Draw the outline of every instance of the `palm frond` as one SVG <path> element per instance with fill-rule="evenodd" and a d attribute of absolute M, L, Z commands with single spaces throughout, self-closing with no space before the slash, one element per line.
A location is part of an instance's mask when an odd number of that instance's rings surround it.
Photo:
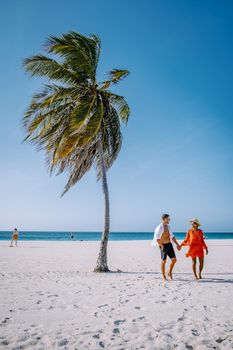
<path fill-rule="evenodd" d="M 103 147 L 104 155 L 107 168 L 110 168 L 117 157 L 122 145 L 122 137 L 120 125 L 119 118 L 117 111 L 110 105 L 109 104 L 109 109 L 107 115 L 106 113 L 104 121 L 105 123 L 104 128 Z"/>
<path fill-rule="evenodd" d="M 109 91 L 106 93 L 109 99 L 109 100 L 113 106 L 114 107 L 116 108 L 119 114 L 120 119 L 122 122 L 127 124 L 129 117 L 130 113 L 130 109 L 129 106 L 124 97 L 110 92 Z"/>
<path fill-rule="evenodd" d="M 62 194 L 62 196 L 73 186 L 88 172 L 93 165 L 94 162 L 97 154 L 97 147 L 96 142 L 92 142 L 94 143 L 90 144 L 85 147 L 81 149 L 77 149 L 76 153 L 76 157 L 74 157 L 67 162 L 67 164 L 61 164 L 61 167 L 60 172 L 63 172 L 67 167 L 69 174 L 69 178 L 67 183 Z"/>
<path fill-rule="evenodd" d="M 109 79 L 101 83 L 101 90 L 105 90 L 109 88 L 111 85 L 116 84 L 129 75 L 129 71 L 127 70 L 114 69 L 109 72 L 107 78 Z"/>
<path fill-rule="evenodd" d="M 79 131 L 80 127 L 82 127 L 90 115 L 91 112 L 96 100 L 97 96 L 96 94 L 85 95 L 82 99 L 80 99 L 78 104 L 76 108 L 74 110 L 72 114 L 71 123 L 72 128 Z"/>
<path fill-rule="evenodd" d="M 103 117 L 103 105 L 101 100 L 100 99 L 98 100 L 96 108 L 94 112 L 89 118 L 86 124 L 83 128 L 81 132 L 79 130 L 75 130 L 71 135 L 76 137 L 77 139 L 77 145 L 78 147 L 82 147 L 91 142 L 95 138 L 98 133 L 100 129 Z"/>
<path fill-rule="evenodd" d="M 111 105 L 108 100 L 104 99 L 104 108 L 105 108 L 102 128 L 102 132 L 101 137 L 103 150 L 105 163 L 106 168 L 109 169 L 112 165 L 116 159 L 120 151 L 122 144 L 122 136 L 120 127 L 120 123 L 119 116 L 117 112 Z M 101 160 L 98 153 L 96 157 L 96 161 L 97 179 L 99 180 L 101 177 Z"/>
<path fill-rule="evenodd" d="M 129 71 L 127 70 L 113 69 L 115 70 L 111 70 L 108 74 L 108 79 L 114 84 L 118 83 L 120 81 L 125 78 L 125 77 L 129 75 Z"/>
<path fill-rule="evenodd" d="M 91 103 L 82 103 L 79 107 L 79 115 L 75 114 L 75 118 L 78 119 L 76 123 L 71 123 L 71 128 L 68 137 L 61 141 L 60 145 L 57 151 L 58 157 L 62 158 L 66 157 L 73 152 L 75 148 L 82 148 L 90 143 L 96 136 L 100 128 L 102 122 L 103 114 L 103 106 L 101 100 L 97 101 L 95 108 L 93 106 L 96 98 L 95 95 Z M 80 111 L 81 105 L 82 107 Z M 93 108 L 95 109 L 92 111 Z"/>
<path fill-rule="evenodd" d="M 47 77 L 50 80 L 60 81 L 69 84 L 76 83 L 79 81 L 81 81 L 81 77 L 76 73 L 71 71 L 68 67 L 63 64 L 58 63 L 57 61 L 46 56 L 42 55 L 37 55 L 29 58 L 25 59 L 23 63 L 25 70 L 31 74 L 33 76 L 43 77 Z"/>
<path fill-rule="evenodd" d="M 101 48 L 101 43 L 99 38 L 95 35 L 88 37 L 76 32 L 70 32 L 59 37 L 51 36 L 45 44 L 45 48 L 48 52 L 64 57 L 67 64 L 78 69 L 82 72 L 86 74 L 89 78 L 94 79 L 95 77 L 97 67 Z"/>
<path fill-rule="evenodd" d="M 77 96 L 76 89 L 70 88 L 65 88 L 61 86 L 56 85 L 45 85 L 42 91 L 33 95 L 31 102 L 29 106 L 25 112 L 23 120 L 23 125 L 26 130 L 29 126 L 32 120 L 35 119 L 40 118 L 41 115 L 48 116 L 51 114 L 55 114 L 55 111 L 65 108 L 69 105 L 70 106 L 74 104 L 74 97 Z"/>

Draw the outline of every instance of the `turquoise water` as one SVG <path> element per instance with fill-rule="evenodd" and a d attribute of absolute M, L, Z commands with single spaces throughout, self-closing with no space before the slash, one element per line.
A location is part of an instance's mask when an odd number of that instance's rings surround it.
<path fill-rule="evenodd" d="M 27 231 L 21 232 L 20 230 L 19 237 L 20 240 L 32 240 L 65 241 L 70 240 L 70 232 L 52 232 L 40 231 L 42 232 L 36 231 Z M 153 236 L 153 232 L 111 232 L 110 235 L 110 240 L 116 241 L 129 240 L 152 240 Z M 99 241 L 101 237 L 101 232 L 73 232 L 74 237 L 76 240 L 95 241 Z M 209 232 L 205 234 L 206 239 L 233 239 L 233 233 L 216 232 L 214 233 Z M 10 240 L 12 235 L 12 231 L 0 231 L 0 240 Z M 177 239 L 182 239 L 186 236 L 184 232 L 176 232 L 175 235 Z"/>

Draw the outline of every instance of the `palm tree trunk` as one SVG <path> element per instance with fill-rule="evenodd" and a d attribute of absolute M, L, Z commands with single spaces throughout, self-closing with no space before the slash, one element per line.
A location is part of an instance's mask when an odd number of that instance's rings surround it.
<path fill-rule="evenodd" d="M 109 234 L 110 224 L 110 215 L 109 200 L 109 196 L 107 179 L 105 162 L 103 154 L 102 141 L 100 138 L 99 143 L 99 154 L 100 158 L 102 187 L 104 195 L 105 205 L 105 213 L 104 228 L 100 245 L 100 249 L 98 257 L 96 266 L 94 270 L 96 272 L 107 272 L 109 271 L 107 263 L 107 246 Z"/>

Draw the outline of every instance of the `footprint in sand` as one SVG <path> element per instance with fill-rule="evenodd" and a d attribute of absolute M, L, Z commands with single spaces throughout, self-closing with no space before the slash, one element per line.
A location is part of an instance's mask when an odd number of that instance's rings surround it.
<path fill-rule="evenodd" d="M 49 297 L 47 298 L 54 297 L 58 297 L 58 295 L 56 294 L 52 294 L 47 296 Z"/>
<path fill-rule="evenodd" d="M 104 305 L 99 305 L 98 308 L 100 308 L 108 306 L 108 304 L 102 304 Z"/>
<path fill-rule="evenodd" d="M 9 317 L 5 317 L 5 319 L 1 322 L 4 324 L 8 323 L 10 320 L 10 318 Z"/>
<path fill-rule="evenodd" d="M 120 324 L 125 322 L 127 320 L 125 319 L 121 320 L 116 320 L 114 321 L 114 325 L 115 325 L 119 326 Z"/>
<path fill-rule="evenodd" d="M 24 342 L 30 337 L 26 334 L 22 334 L 24 335 L 20 335 L 17 340 L 19 342 Z"/>
<path fill-rule="evenodd" d="M 114 334 L 119 334 L 120 332 L 119 328 L 114 328 L 113 331 Z"/>
<path fill-rule="evenodd" d="M 223 338 L 225 339 L 219 337 L 219 338 L 215 340 L 217 343 L 221 343 L 227 338 Z"/>
<path fill-rule="evenodd" d="M 192 334 L 195 336 L 199 336 L 200 335 L 196 329 L 192 329 Z"/>
<path fill-rule="evenodd" d="M 184 320 L 184 316 L 182 316 L 178 318 L 177 321 L 179 322 Z"/>
<path fill-rule="evenodd" d="M 2 340 L 0 344 L 5 345 L 3 346 L 8 346 L 9 344 L 10 343 L 6 340 Z"/>
<path fill-rule="evenodd" d="M 96 334 L 92 336 L 93 338 L 98 339 L 100 338 L 100 335 L 98 334 Z"/>
<path fill-rule="evenodd" d="M 58 342 L 58 346 L 64 346 L 68 344 L 68 340 L 65 338 L 63 339 L 62 339 Z"/>

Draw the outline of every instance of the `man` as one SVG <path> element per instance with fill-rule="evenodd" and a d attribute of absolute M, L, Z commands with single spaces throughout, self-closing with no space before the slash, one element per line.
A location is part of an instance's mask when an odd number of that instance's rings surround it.
<path fill-rule="evenodd" d="M 156 245 L 156 241 L 159 246 L 161 254 L 162 263 L 161 264 L 161 268 L 163 279 L 165 280 L 167 279 L 166 277 L 165 270 L 167 255 L 171 260 L 171 262 L 168 274 L 168 275 L 172 280 L 172 272 L 175 264 L 177 260 L 176 259 L 175 252 L 173 246 L 171 242 L 172 240 L 176 245 L 178 250 L 180 250 L 181 249 L 175 237 L 171 231 L 169 224 L 170 222 L 170 217 L 167 213 L 162 215 L 162 220 L 161 224 L 157 226 L 154 233 L 154 237 L 152 243 L 152 245 Z"/>

